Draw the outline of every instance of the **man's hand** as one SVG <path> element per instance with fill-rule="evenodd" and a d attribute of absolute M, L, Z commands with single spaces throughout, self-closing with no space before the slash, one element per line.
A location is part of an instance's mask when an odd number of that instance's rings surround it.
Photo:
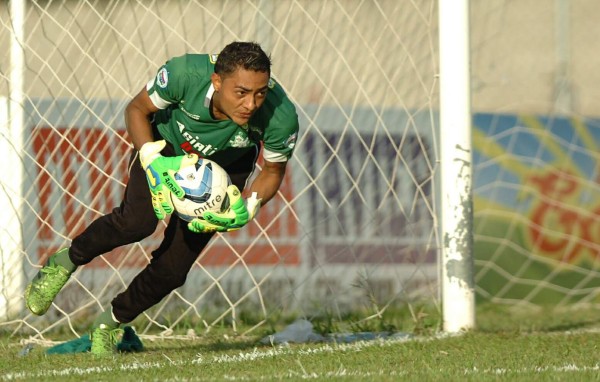
<path fill-rule="evenodd" d="M 159 153 L 166 145 L 166 141 L 162 140 L 154 142 L 148 142 L 143 145 L 139 151 L 140 155 L 140 161 L 145 171 L 150 190 L 152 197 L 152 206 L 157 217 L 160 221 L 175 210 L 171 201 L 170 194 L 172 193 L 178 198 L 183 198 L 184 192 L 174 179 L 174 174 L 182 168 L 189 166 L 193 166 L 198 160 L 197 154 L 191 154 L 173 157 L 164 157 Z"/>
<path fill-rule="evenodd" d="M 197 233 L 220 232 L 226 232 L 238 230 L 255 217 L 260 207 L 261 199 L 258 199 L 255 192 L 246 200 L 243 199 L 239 190 L 235 185 L 230 185 L 227 190 L 230 205 L 228 209 L 222 213 L 207 211 L 203 213 L 204 220 L 197 218 L 188 223 L 188 229 L 193 232 Z"/>

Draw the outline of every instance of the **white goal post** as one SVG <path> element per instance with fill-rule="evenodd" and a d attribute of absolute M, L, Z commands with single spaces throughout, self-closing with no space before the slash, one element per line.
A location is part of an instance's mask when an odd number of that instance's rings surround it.
<path fill-rule="evenodd" d="M 469 0 L 439 0 L 440 87 L 440 151 L 441 201 L 439 210 L 443 242 L 441 255 L 442 279 L 443 326 L 445 331 L 453 332 L 475 328 L 475 297 L 472 226 L 473 221 L 472 170 L 470 70 L 469 17 Z"/>
<path fill-rule="evenodd" d="M 12 17 L 12 32 L 10 38 L 9 90 L 9 94 L 0 97 L 0 127 L 2 131 L 2 137 L 0 141 L 0 152 L 4 153 L 7 166 L 3 166 L 7 182 L 2 182 L 2 189 L 0 193 L 0 202 L 4 207 L 4 216 L 5 222 L 2 226 L 0 236 L 0 317 L 7 319 L 18 317 L 22 312 L 22 294 L 25 283 L 25 275 L 23 271 L 23 242 L 21 222 L 22 197 L 15 197 L 21 194 L 20 188 L 23 181 L 24 166 L 21 159 L 24 118 L 23 102 L 25 97 L 23 80 L 24 76 L 25 52 L 23 48 L 24 34 L 24 23 L 25 1 L 12 1 L 9 6 Z"/>
<path fill-rule="evenodd" d="M 33 329 L 39 336 L 54 328 L 69 325 L 100 310 L 149 260 L 164 227 L 143 242 L 113 251 L 77 272 L 45 317 L 37 318 L 23 309 L 23 288 L 49 253 L 64 245 L 91 220 L 118 204 L 124 185 L 124 171 L 129 144 L 123 128 L 122 111 L 127 101 L 167 58 L 189 51 L 214 53 L 230 40 L 258 40 L 274 59 L 274 73 L 297 106 L 302 130 L 288 176 L 278 197 L 262 209 L 257 222 L 238 233 L 218 236 L 200 256 L 185 285 L 144 315 L 150 324 L 143 330 L 174 328 L 181 320 L 198 320 L 208 328 L 226 320 L 235 329 L 250 310 L 258 327 L 277 317 L 293 314 L 306 317 L 341 316 L 358 311 L 359 320 L 379 319 L 389 311 L 408 309 L 418 322 L 414 307 L 425 304 L 443 308 L 443 329 L 450 332 L 474 328 L 474 292 L 471 244 L 471 201 L 468 16 L 468 0 L 368 1 L 252 0 L 154 3 L 110 1 L 100 4 L 67 0 L 56 2 L 10 1 L 10 10 L 0 15 L 3 22 L 0 43 L 11 42 L 11 62 L 1 61 L 0 101 L 4 95 L 5 107 L 0 102 L 3 153 L 9 157 L 14 182 L 1 181 L 0 204 L 16 206 L 0 241 L 3 266 L 0 273 L 0 325 Z"/>

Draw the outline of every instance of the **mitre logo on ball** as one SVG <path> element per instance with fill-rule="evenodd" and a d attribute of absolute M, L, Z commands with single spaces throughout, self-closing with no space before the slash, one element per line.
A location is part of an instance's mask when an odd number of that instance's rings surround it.
<path fill-rule="evenodd" d="M 207 211 L 222 212 L 228 208 L 229 204 L 227 193 L 227 188 L 231 183 L 230 177 L 224 169 L 215 162 L 207 159 L 199 159 L 197 163 L 193 166 L 188 166 L 179 170 L 174 176 L 176 182 L 181 186 L 185 193 L 183 199 L 180 199 L 171 194 L 171 199 L 176 212 L 178 216 L 187 221 L 191 221 L 195 218 L 203 219 L 202 214 Z"/>

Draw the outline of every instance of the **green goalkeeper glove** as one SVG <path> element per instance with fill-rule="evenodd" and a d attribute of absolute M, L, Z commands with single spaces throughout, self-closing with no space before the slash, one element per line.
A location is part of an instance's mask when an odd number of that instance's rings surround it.
<path fill-rule="evenodd" d="M 255 217 L 260 207 L 261 201 L 257 196 L 255 192 L 246 200 L 243 199 L 239 190 L 235 185 L 230 185 L 227 189 L 230 204 L 228 209 L 222 213 L 207 211 L 203 213 L 204 220 L 196 218 L 188 223 L 188 229 L 193 232 L 197 233 L 220 232 L 226 232 L 238 230 L 245 225 Z"/>
<path fill-rule="evenodd" d="M 164 157 L 160 153 L 166 145 L 166 140 L 161 140 L 154 142 L 148 142 L 143 145 L 139 151 L 140 161 L 145 171 L 150 190 L 152 197 L 152 205 L 157 218 L 160 220 L 164 219 L 167 215 L 173 213 L 174 209 L 171 199 L 170 194 L 174 194 L 178 198 L 183 198 L 185 194 L 183 190 L 177 183 L 174 178 L 174 174 L 182 168 L 189 166 L 193 166 L 198 160 L 197 154 L 191 154 L 173 157 Z"/>

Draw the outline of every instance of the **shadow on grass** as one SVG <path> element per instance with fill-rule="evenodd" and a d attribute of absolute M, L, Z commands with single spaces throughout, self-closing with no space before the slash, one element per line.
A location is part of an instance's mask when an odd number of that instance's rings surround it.
<path fill-rule="evenodd" d="M 548 306 L 532 308 L 493 304 L 488 303 L 478 306 L 476 315 L 477 319 L 477 331 L 486 333 L 511 332 L 529 333 L 536 332 L 560 332 L 600 328 L 600 308 L 593 306 L 578 306 L 558 307 Z"/>
<path fill-rule="evenodd" d="M 197 340 L 173 340 L 169 339 L 148 341 L 149 340 L 143 340 L 145 347 L 145 352 L 160 351 L 172 351 L 183 350 L 187 352 L 209 353 L 213 352 L 244 351 L 260 347 L 264 347 L 268 346 L 260 343 L 258 338 L 254 339 L 235 339 L 226 342 L 218 340 L 204 339 L 201 338 Z"/>

